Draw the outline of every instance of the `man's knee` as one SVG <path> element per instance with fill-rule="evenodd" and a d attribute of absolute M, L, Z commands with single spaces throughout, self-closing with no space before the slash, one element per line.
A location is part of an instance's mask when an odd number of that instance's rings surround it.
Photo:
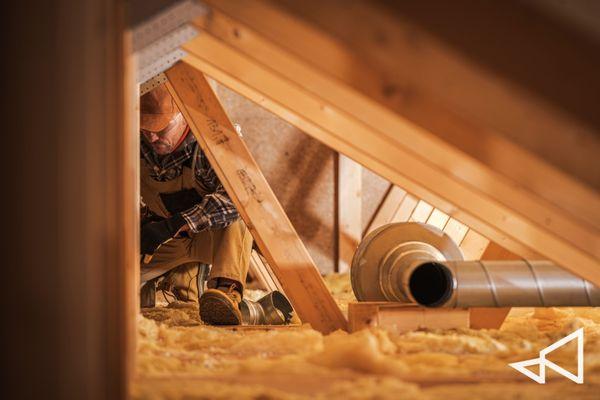
<path fill-rule="evenodd" d="M 225 246 L 233 246 L 241 250 L 246 250 L 248 247 L 251 248 L 253 239 L 249 230 L 244 221 L 240 218 L 226 227 L 208 231 L 208 236 L 205 231 L 193 236 L 193 245 L 197 250 L 208 243 L 210 243 L 213 252 L 219 248 Z"/>

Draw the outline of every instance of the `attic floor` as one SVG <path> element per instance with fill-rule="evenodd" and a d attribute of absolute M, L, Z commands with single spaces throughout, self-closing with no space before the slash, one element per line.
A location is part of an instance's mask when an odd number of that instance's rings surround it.
<path fill-rule="evenodd" d="M 133 398 L 138 399 L 351 399 L 519 399 L 563 399 L 568 398 L 595 399 L 600 388 L 600 308 L 582 308 L 514 309 L 500 330 L 473 330 L 469 329 L 422 331 L 394 334 L 378 329 L 366 330 L 352 334 L 338 332 L 325 336 L 307 326 L 267 331 L 238 329 L 234 330 L 205 326 L 199 321 L 197 307 L 189 304 L 174 303 L 144 311 L 138 321 L 138 378 L 133 387 Z M 539 385 L 508 367 L 508 363 L 538 357 L 538 351 L 579 328 L 585 327 L 585 384 L 578 385 L 550 371 L 547 385 Z M 331 275 L 325 278 L 328 286 L 343 310 L 352 297 L 348 275 Z M 570 371 L 576 370 L 575 347 L 573 343 L 552 353 L 551 360 Z"/>

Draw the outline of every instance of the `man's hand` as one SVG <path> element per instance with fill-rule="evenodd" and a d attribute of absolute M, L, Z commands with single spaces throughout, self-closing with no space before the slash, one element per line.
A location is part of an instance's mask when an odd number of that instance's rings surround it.
<path fill-rule="evenodd" d="M 182 227 L 186 226 L 186 221 L 179 213 L 169 218 L 156 222 L 150 222 L 142 226 L 141 231 L 141 253 L 151 255 L 158 249 L 158 247 L 176 235 L 180 231 Z"/>

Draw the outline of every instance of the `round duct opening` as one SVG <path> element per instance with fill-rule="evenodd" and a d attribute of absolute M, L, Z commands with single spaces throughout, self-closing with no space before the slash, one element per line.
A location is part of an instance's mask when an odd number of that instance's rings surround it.
<path fill-rule="evenodd" d="M 426 262 L 415 268 L 409 279 L 409 284 L 410 292 L 412 296 L 418 304 L 429 307 L 437 307 L 442 305 L 451 297 L 453 290 L 453 277 L 451 271 L 443 264 L 436 262 Z"/>
<path fill-rule="evenodd" d="M 292 317 L 293 310 L 292 306 L 288 300 L 281 292 L 277 291 L 273 291 L 272 296 L 272 301 L 275 308 L 279 310 L 284 316 L 286 322 L 290 320 Z"/>

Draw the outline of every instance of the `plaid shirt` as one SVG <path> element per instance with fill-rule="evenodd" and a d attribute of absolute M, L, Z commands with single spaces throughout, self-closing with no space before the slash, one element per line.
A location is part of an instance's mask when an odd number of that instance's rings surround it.
<path fill-rule="evenodd" d="M 192 232 L 197 233 L 206 229 L 213 229 L 224 228 L 239 218 L 239 214 L 215 173 L 203 151 L 197 149 L 194 176 L 203 197 L 200 203 L 181 213 Z M 183 143 L 172 153 L 162 156 L 157 155 L 145 139 L 141 139 L 141 156 L 149 163 L 152 178 L 158 181 L 167 181 L 177 178 L 182 174 L 184 165 L 191 168 L 194 154 L 199 145 L 192 134 L 188 134 Z"/>

